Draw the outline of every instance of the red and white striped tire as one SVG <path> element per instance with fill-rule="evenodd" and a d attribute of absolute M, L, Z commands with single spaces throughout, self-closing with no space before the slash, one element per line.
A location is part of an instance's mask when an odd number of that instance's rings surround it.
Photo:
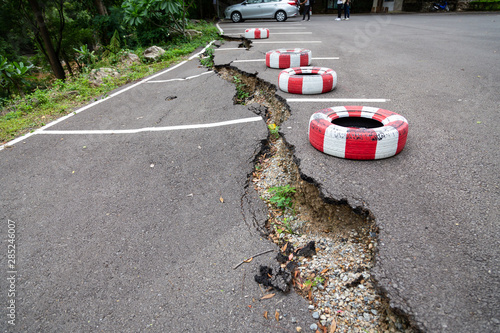
<path fill-rule="evenodd" d="M 286 69 L 280 72 L 278 80 L 278 85 L 281 91 L 297 94 L 317 94 L 329 92 L 334 89 L 337 83 L 337 74 L 333 69 L 318 67 L 295 67 Z"/>
<path fill-rule="evenodd" d="M 312 52 L 306 49 L 294 48 L 296 49 L 280 49 L 268 51 L 266 54 L 266 66 L 271 68 L 275 68 L 284 69 L 294 67 L 308 66 L 311 64 Z"/>
<path fill-rule="evenodd" d="M 269 38 L 269 29 L 265 28 L 252 28 L 250 29 L 246 29 L 245 32 L 245 38 L 252 39 L 264 39 Z"/>
<path fill-rule="evenodd" d="M 321 110 L 313 114 L 310 119 L 308 134 L 311 145 L 320 151 L 330 155 L 342 158 L 360 160 L 368 160 L 381 159 L 393 156 L 399 153 L 403 150 L 407 139 L 408 129 L 408 122 L 404 117 L 391 111 L 377 108 L 362 106 L 339 106 Z M 364 128 L 344 127 L 332 123 L 336 118 L 357 117 L 372 119 L 381 123 L 382 127 L 370 128 Z"/>

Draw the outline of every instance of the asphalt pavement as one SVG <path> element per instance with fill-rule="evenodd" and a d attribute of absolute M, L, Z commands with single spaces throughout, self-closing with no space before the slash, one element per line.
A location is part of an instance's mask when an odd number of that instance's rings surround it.
<path fill-rule="evenodd" d="M 312 51 L 312 66 L 333 68 L 338 74 L 338 85 L 333 92 L 312 96 L 294 95 L 278 91 L 278 95 L 287 100 L 291 110 L 291 116 L 280 129 L 288 143 L 292 145 L 303 177 L 314 182 L 320 189 L 322 195 L 332 201 L 347 202 L 353 207 L 371 211 L 380 229 L 379 246 L 374 274 L 382 291 L 390 298 L 391 306 L 407 315 L 420 330 L 430 332 L 497 332 L 500 328 L 499 198 L 500 152 L 499 146 L 500 68 L 500 17 L 497 13 L 476 15 L 451 13 L 446 14 L 388 15 L 352 15 L 349 21 L 333 21 L 332 16 L 313 16 L 310 22 L 288 22 L 295 32 L 312 31 L 312 35 L 294 34 L 272 34 L 284 27 L 271 22 L 246 23 L 250 27 L 270 28 L 270 44 L 255 41 L 249 51 L 217 52 L 216 63 L 230 65 L 277 85 L 279 70 L 266 68 L 265 64 L 247 61 L 263 57 L 267 51 L 278 48 L 306 48 Z M 364 105 L 391 110 L 406 117 L 410 124 L 406 148 L 398 155 L 388 159 L 373 161 L 359 161 L 336 158 L 317 151 L 309 143 L 307 133 L 309 118 L 315 112 L 330 106 Z M 220 26 L 233 29 L 234 24 Z"/>
<path fill-rule="evenodd" d="M 256 231 L 266 220 L 265 205 L 247 184 L 254 158 L 267 136 L 266 123 L 243 105 L 233 105 L 234 86 L 192 60 L 141 82 L 118 90 L 111 98 L 90 105 L 74 115 L 0 150 L 0 217 L 5 251 L 0 277 L 2 310 L 0 326 L 4 332 L 268 332 L 295 331 L 298 325 L 306 331 L 313 322 L 306 301 L 293 292 L 261 300 L 265 292 L 252 280 L 260 265 L 274 261 L 275 252 L 268 253 L 234 269 L 245 258 L 276 247 Z M 296 18 L 280 24 L 270 21 L 220 24 L 225 33 L 243 34 L 246 27 L 269 27 L 270 39 L 254 42 L 249 50 L 237 48 L 237 43 L 227 41 L 215 53 L 215 64 L 232 66 L 276 85 L 279 70 L 266 68 L 263 59 L 268 49 L 301 47 L 312 49 L 314 66 L 334 68 L 339 78 L 336 90 L 303 101 L 304 96 L 277 92 L 290 106 L 291 116 L 280 128 L 287 142 L 293 145 L 302 176 L 314 181 L 326 198 L 371 211 L 380 229 L 375 274 L 378 284 L 391 300 L 391 305 L 407 314 L 423 332 L 497 332 L 500 326 L 499 231 L 499 147 L 500 15 L 352 15 L 350 21 L 333 21 L 334 16 L 313 15 L 309 23 Z M 376 161 L 351 161 L 328 156 L 314 149 L 308 142 L 307 129 L 310 114 L 325 107 L 351 104 L 381 107 L 404 115 L 410 123 L 408 140 L 404 151 L 395 157 Z M 15 234 L 15 266 L 8 267 L 8 234 Z M 6 307 L 14 302 L 15 326 L 10 323 L 12 310 Z M 278 309 L 279 321 L 264 318 L 265 311 L 273 317 Z"/>

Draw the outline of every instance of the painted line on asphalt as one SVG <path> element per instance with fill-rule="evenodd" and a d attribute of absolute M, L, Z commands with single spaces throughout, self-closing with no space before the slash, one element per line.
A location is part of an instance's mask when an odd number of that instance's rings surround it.
<path fill-rule="evenodd" d="M 254 62 L 264 62 L 267 60 L 265 59 L 249 59 L 247 60 L 235 60 L 231 62 L 236 63 Z M 337 57 L 327 57 L 323 58 L 311 58 L 311 60 L 338 60 L 341 58 Z"/>
<path fill-rule="evenodd" d="M 273 32 L 274 33 L 270 33 L 270 35 L 304 35 L 308 35 L 313 33 L 311 32 L 283 32 L 279 33 Z M 228 35 L 244 35 L 244 33 L 232 33 L 230 34 L 225 34 Z"/>
<path fill-rule="evenodd" d="M 291 30 L 304 29 L 308 29 L 305 27 L 274 27 L 271 29 L 282 30 Z M 226 28 L 226 30 L 237 30 L 241 31 L 241 28 Z"/>
<path fill-rule="evenodd" d="M 47 129 L 77 114 L 93 107 L 101 103 L 119 95 L 127 91 L 151 80 L 155 78 L 171 71 L 185 64 L 189 61 L 197 57 L 205 52 L 207 48 L 211 46 L 215 41 L 215 39 L 208 44 L 199 52 L 195 54 L 186 60 L 183 61 L 174 66 L 144 79 L 136 83 L 122 89 L 102 99 L 96 101 L 78 109 L 65 116 L 62 117 L 32 132 L 26 134 L 8 142 L 0 146 L 0 151 L 4 149 L 7 146 L 11 146 L 32 136 L 41 133 Z"/>
<path fill-rule="evenodd" d="M 287 43 L 285 44 L 296 43 L 303 43 L 301 44 L 310 43 L 322 43 L 322 41 L 257 41 L 252 41 L 252 44 L 282 44 Z"/>
<path fill-rule="evenodd" d="M 259 121 L 263 121 L 262 117 L 252 117 L 248 118 L 244 118 L 220 122 L 203 124 L 182 125 L 159 127 L 149 127 L 136 129 L 116 130 L 46 130 L 37 134 L 52 135 L 78 135 L 101 134 L 135 134 L 143 132 L 151 132 L 172 131 L 177 130 L 198 129 L 218 127 L 237 124 L 255 122 Z"/>
<path fill-rule="evenodd" d="M 153 83 L 163 83 L 175 81 L 182 81 L 189 80 L 191 79 L 200 77 L 204 75 L 214 73 L 214 71 L 207 71 L 209 72 L 205 72 L 198 75 L 194 75 L 189 77 L 183 78 L 178 78 L 166 80 L 161 80 L 149 81 L 147 82 L 148 84 Z"/>
<path fill-rule="evenodd" d="M 285 101 L 290 102 L 344 102 L 355 103 L 353 102 L 360 103 L 382 103 L 392 101 L 389 99 L 376 99 L 356 98 L 290 98 Z"/>
<path fill-rule="evenodd" d="M 239 50 L 247 50 L 244 48 L 217 48 L 219 49 L 214 49 L 214 51 L 224 51 Z"/>

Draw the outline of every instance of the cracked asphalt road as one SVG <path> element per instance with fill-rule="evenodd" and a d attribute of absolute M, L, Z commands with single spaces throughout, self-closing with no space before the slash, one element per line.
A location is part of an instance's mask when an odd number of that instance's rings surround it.
<path fill-rule="evenodd" d="M 261 256 L 233 271 L 233 266 L 251 255 L 275 247 L 257 233 L 255 225 L 265 222 L 265 206 L 246 185 L 254 157 L 268 133 L 263 120 L 208 128 L 110 134 L 103 131 L 217 122 L 255 117 L 246 107 L 233 104 L 234 87 L 215 75 L 208 74 L 186 81 L 143 84 L 49 128 L 53 131 L 89 131 L 82 134 L 39 133 L 0 152 L 0 214 L 2 242 L 6 245 L 8 220 L 16 221 L 16 326 L 9 325 L 5 306 L 0 323 L 4 332 L 141 332 L 264 332 L 293 331 L 297 325 L 306 329 L 312 322 L 305 300 L 293 293 L 258 302 L 263 293 L 252 279 L 259 266 L 273 260 L 274 253 Z M 311 112 L 331 106 L 332 102 L 289 103 L 293 116 L 281 127 L 287 141 L 293 145 L 302 173 L 315 180 L 326 197 L 370 209 L 380 227 L 380 245 L 375 274 L 396 308 L 406 312 L 422 330 L 432 332 L 495 332 L 499 324 L 499 201 L 498 98 L 499 15 L 442 15 L 360 16 L 353 14 L 350 22 L 332 22 L 333 17 L 314 15 L 308 27 L 293 19 L 280 26 L 310 28 L 314 35 L 299 37 L 311 47 L 314 58 L 339 56 L 339 60 L 317 59 L 313 65 L 333 67 L 339 75 L 338 88 L 325 97 L 382 98 L 391 99 L 381 107 L 403 114 L 411 124 L 406 150 L 394 158 L 373 162 L 356 162 L 329 157 L 314 150 L 308 143 L 306 129 Z M 229 65 L 234 59 L 260 59 L 269 48 L 292 47 L 285 41 L 298 41 L 299 36 L 280 35 L 281 44 L 254 44 L 250 50 L 216 51 L 216 63 Z M 254 62 L 231 65 L 273 83 L 278 72 Z M 193 61 L 156 79 L 168 80 L 207 72 Z M 9 304 L 6 259 L 0 272 L 1 304 Z M 278 309 L 283 316 L 279 322 L 264 319 L 263 312 L 274 313 Z M 255 23 L 276 26 L 272 21 Z M 293 97 L 279 92 L 283 99 Z M 246 26 L 229 24 L 230 28 Z"/>
<path fill-rule="evenodd" d="M 300 102 L 290 101 L 291 117 L 280 127 L 285 139 L 294 149 L 301 173 L 318 185 L 323 196 L 335 201 L 347 201 L 353 208 L 360 207 L 372 212 L 380 229 L 378 253 L 374 273 L 380 287 L 391 300 L 391 306 L 407 314 L 419 330 L 431 332 L 497 332 L 500 328 L 499 226 L 500 186 L 499 112 L 500 102 L 500 27 L 498 14 L 452 14 L 430 14 L 408 15 L 352 15 L 351 21 L 333 22 L 331 16 L 314 15 L 310 23 L 289 23 L 299 31 L 313 31 L 312 37 L 273 35 L 281 26 L 270 22 L 259 22 L 261 26 L 270 28 L 270 41 L 289 41 L 285 43 L 268 44 L 254 43 L 249 51 L 217 51 L 216 64 L 228 64 L 276 85 L 279 70 L 266 68 L 265 64 L 245 61 L 264 57 L 267 51 L 277 48 L 309 48 L 312 52 L 312 65 L 333 68 L 338 74 L 338 86 L 333 92 L 317 96 L 300 96 L 277 92 L 284 99 L 312 97 L 317 101 Z M 392 158 L 374 161 L 354 161 L 335 158 L 316 151 L 308 142 L 307 129 L 310 116 L 316 111 L 336 105 L 367 105 L 387 109 L 406 116 L 410 124 L 407 144 L 402 153 Z M 330 102 L 327 98 L 388 99 L 378 103 Z M 340 57 L 336 61 L 324 57 Z M 223 28 L 235 26 L 226 24 Z"/>
<path fill-rule="evenodd" d="M 142 84 L 73 116 L 0 152 L 0 214 L 2 242 L 6 247 L 8 220 L 16 222 L 16 267 L 15 296 L 9 296 L 7 255 L 2 256 L 0 328 L 3 332 L 275 332 L 312 324 L 306 301 L 294 293 L 260 301 L 264 291 L 253 281 L 260 265 L 272 262 L 277 253 L 271 252 L 235 269 L 235 265 L 257 253 L 277 247 L 257 232 L 256 225 L 263 225 L 267 217 L 265 206 L 254 191 L 246 190 L 248 175 L 253 169 L 253 159 L 267 136 L 267 125 L 244 106 L 233 104 L 235 86 L 200 67 L 198 60 L 193 60 L 177 69 L 154 78 L 160 81 L 200 74 L 205 74 L 190 80 Z M 208 128 L 188 128 L 173 130 L 172 126 L 214 124 L 243 119 L 251 121 Z M 15 299 L 15 326 L 8 323 L 6 304 Z M 280 322 L 262 317 L 266 310 L 272 319 L 277 309 L 282 316 Z M 134 133 L 122 132 L 150 127 L 164 130 Z"/>

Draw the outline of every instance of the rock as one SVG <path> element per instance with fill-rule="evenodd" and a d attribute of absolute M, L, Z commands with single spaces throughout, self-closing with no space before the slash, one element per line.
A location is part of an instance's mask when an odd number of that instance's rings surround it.
<path fill-rule="evenodd" d="M 128 52 L 122 55 L 120 60 L 124 65 L 129 66 L 130 66 L 135 63 L 140 64 L 141 62 L 140 58 L 135 54 L 133 53 Z"/>
<path fill-rule="evenodd" d="M 196 30 L 190 29 L 189 29 L 185 31 L 186 35 L 191 37 L 196 36 L 198 36 L 202 34 L 202 32 Z"/>
<path fill-rule="evenodd" d="M 154 61 L 158 59 L 160 57 L 165 53 L 165 50 L 157 46 L 152 46 L 148 48 L 143 52 L 143 55 L 146 59 Z"/>
<path fill-rule="evenodd" d="M 313 312 L 312 317 L 315 319 L 319 319 L 319 317 L 320 317 L 318 312 Z"/>
<path fill-rule="evenodd" d="M 318 327 L 317 324 L 312 324 L 311 326 L 310 324 L 310 328 L 312 331 L 316 331 Z"/>
<path fill-rule="evenodd" d="M 89 80 L 91 84 L 95 86 L 99 86 L 103 83 L 103 79 L 110 76 L 115 77 L 119 77 L 120 75 L 116 70 L 109 68 L 101 68 L 97 69 L 93 69 L 90 73 L 89 76 Z"/>

